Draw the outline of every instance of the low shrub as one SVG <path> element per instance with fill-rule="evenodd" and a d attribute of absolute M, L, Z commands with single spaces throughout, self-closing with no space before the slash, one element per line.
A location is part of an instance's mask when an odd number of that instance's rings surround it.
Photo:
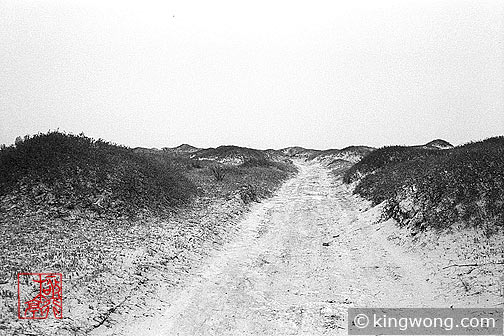
<path fill-rule="evenodd" d="M 246 184 L 240 188 L 239 193 L 241 200 L 246 204 L 253 202 L 259 202 L 260 200 L 260 196 L 258 192 L 256 187 L 250 184 Z"/>
<path fill-rule="evenodd" d="M 211 171 L 216 181 L 223 181 L 225 176 L 226 176 L 226 171 L 224 167 L 217 165 L 213 165 L 215 166 L 211 167 Z"/>

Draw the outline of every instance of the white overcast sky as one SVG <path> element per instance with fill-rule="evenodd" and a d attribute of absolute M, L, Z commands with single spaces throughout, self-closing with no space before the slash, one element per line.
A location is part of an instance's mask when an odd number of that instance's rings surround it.
<path fill-rule="evenodd" d="M 354 144 L 381 146 L 389 144 L 417 144 L 440 138 L 458 144 L 504 133 L 504 1 L 465 0 L 279 1 L 274 0 L 192 1 L 131 1 L 81 0 L 42 1 L 0 0 L 0 143 L 12 143 L 16 136 L 58 129 L 104 139 L 131 146 L 160 147 L 189 143 L 203 148 L 229 144 L 260 148 L 278 148 L 294 145 L 316 148 L 339 148 Z"/>

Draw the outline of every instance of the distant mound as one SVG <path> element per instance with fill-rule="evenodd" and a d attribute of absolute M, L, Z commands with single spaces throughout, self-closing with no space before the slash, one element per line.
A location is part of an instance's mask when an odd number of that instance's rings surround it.
<path fill-rule="evenodd" d="M 448 142 L 444 140 L 440 139 L 437 139 L 430 142 L 425 145 L 427 147 L 431 147 L 435 148 L 444 149 L 453 148 L 454 146 Z"/>
<path fill-rule="evenodd" d="M 457 222 L 463 222 L 468 225 L 482 227 L 488 230 L 500 226 L 504 223 L 504 195 L 501 190 L 504 186 L 504 137 L 496 137 L 477 142 L 441 150 L 419 146 L 408 147 L 396 146 L 381 148 L 371 153 L 354 166 L 345 174 L 344 179 L 346 183 L 358 181 L 355 192 L 377 204 L 385 201 L 387 214 L 402 224 L 409 224 L 419 230 L 427 227 L 446 228 Z M 432 147 L 448 147 L 443 140 L 434 140 Z"/>
<path fill-rule="evenodd" d="M 141 154 L 143 149 L 132 149 L 79 135 L 70 135 L 57 132 L 51 132 L 47 134 L 39 134 L 0 151 L 0 212 L 16 211 L 21 214 L 36 209 L 54 215 L 61 215 L 72 210 L 89 210 L 108 215 L 134 215 L 143 210 L 155 212 L 164 211 L 171 207 L 187 202 L 196 188 L 185 177 L 166 164 L 147 155 Z"/>
<path fill-rule="evenodd" d="M 316 152 L 309 156 L 307 160 L 316 160 L 326 164 L 329 164 L 335 160 L 338 159 L 344 160 L 348 162 L 355 163 L 361 160 L 365 156 L 372 152 L 375 148 L 364 146 L 350 146 L 343 149 L 330 149 Z"/>
<path fill-rule="evenodd" d="M 450 149 L 454 147 L 453 145 L 446 141 L 441 139 L 436 139 L 424 145 L 418 146 L 415 147 L 421 147 L 427 149 Z"/>
<path fill-rule="evenodd" d="M 292 147 L 290 147 L 284 148 L 280 150 L 283 154 L 289 157 L 304 158 L 306 159 L 315 154 L 321 151 L 319 150 L 311 149 L 307 149 L 302 147 L 296 146 Z"/>
<path fill-rule="evenodd" d="M 366 146 L 350 146 L 345 148 L 344 148 L 340 151 L 343 153 L 351 155 L 356 155 L 362 157 L 367 155 L 376 149 L 377 148 Z"/>
<path fill-rule="evenodd" d="M 280 150 L 271 149 L 267 149 L 267 150 L 262 151 L 268 158 L 269 159 L 273 161 L 280 161 L 284 162 L 287 161 L 291 162 L 284 153 Z"/>
<path fill-rule="evenodd" d="M 192 153 L 197 151 L 201 149 L 188 144 L 182 144 L 180 145 L 172 148 L 166 147 L 163 148 L 164 151 L 169 151 L 177 153 Z"/>
<path fill-rule="evenodd" d="M 160 150 L 156 148 L 151 148 L 137 147 L 132 150 L 136 153 L 143 154 L 155 154 L 160 152 Z"/>
<path fill-rule="evenodd" d="M 223 164 L 234 165 L 239 165 L 251 159 L 256 160 L 268 160 L 268 156 L 265 152 L 258 150 L 244 147 L 234 146 L 220 146 L 216 148 L 203 149 L 198 151 L 194 153 L 192 157 L 198 159 L 212 160 Z"/>
<path fill-rule="evenodd" d="M 309 160 L 313 160 L 317 159 L 318 160 L 323 160 L 328 158 L 332 160 L 332 159 L 336 158 L 336 156 L 340 155 L 341 151 L 340 149 L 328 149 L 326 150 L 318 150 L 311 153 L 307 158 Z"/>

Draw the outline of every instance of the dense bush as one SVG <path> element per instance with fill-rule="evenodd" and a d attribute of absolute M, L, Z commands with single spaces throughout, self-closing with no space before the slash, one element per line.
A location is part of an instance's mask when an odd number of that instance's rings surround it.
<path fill-rule="evenodd" d="M 386 166 L 390 166 L 396 164 L 418 158 L 421 159 L 426 159 L 431 156 L 443 154 L 442 151 L 421 148 L 419 147 L 393 146 L 387 146 L 374 151 L 369 154 L 357 163 L 344 175 L 344 183 L 350 183 L 357 180 L 363 176 L 373 172 Z"/>
<path fill-rule="evenodd" d="M 37 207 L 50 206 L 69 209 L 78 208 L 86 208 L 98 212 L 134 214 L 140 209 L 158 211 L 187 202 L 193 193 L 195 188 L 190 181 L 168 164 L 145 155 L 136 154 L 129 148 L 112 144 L 101 140 L 94 140 L 83 135 L 78 136 L 56 132 L 50 132 L 28 138 L 0 151 L 0 197 L 10 195 L 12 203 L 18 206 L 22 203 Z"/>
<path fill-rule="evenodd" d="M 223 181 L 226 174 L 226 170 L 224 167 L 217 165 L 214 166 L 210 168 L 214 177 L 216 181 Z"/>
<path fill-rule="evenodd" d="M 397 147 L 385 147 L 370 154 L 346 173 L 345 182 L 351 182 L 360 179 L 354 191 L 376 204 L 386 201 L 386 214 L 403 224 L 409 224 L 418 229 L 427 227 L 446 228 L 456 222 L 460 222 L 479 227 L 490 227 L 503 226 L 504 220 L 504 137 L 498 137 L 445 150 L 427 150 L 419 148 Z"/>

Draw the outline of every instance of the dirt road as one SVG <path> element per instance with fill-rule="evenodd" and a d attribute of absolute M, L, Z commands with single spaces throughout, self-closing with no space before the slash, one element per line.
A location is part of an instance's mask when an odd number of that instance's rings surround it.
<path fill-rule="evenodd" d="M 388 240 L 380 231 L 381 226 L 376 224 L 376 211 L 364 209 L 367 205 L 350 194 L 346 187 L 334 179 L 325 168 L 318 164 L 300 163 L 300 174 L 284 185 L 274 197 L 254 206 L 247 218 L 242 222 L 237 236 L 221 250 L 212 256 L 195 279 L 173 295 L 169 308 L 159 315 L 123 328 L 116 334 L 147 335 L 325 335 L 346 334 L 345 316 L 348 307 L 390 307 L 446 306 L 445 299 L 437 294 L 422 261 L 413 254 L 406 252 Z"/>

